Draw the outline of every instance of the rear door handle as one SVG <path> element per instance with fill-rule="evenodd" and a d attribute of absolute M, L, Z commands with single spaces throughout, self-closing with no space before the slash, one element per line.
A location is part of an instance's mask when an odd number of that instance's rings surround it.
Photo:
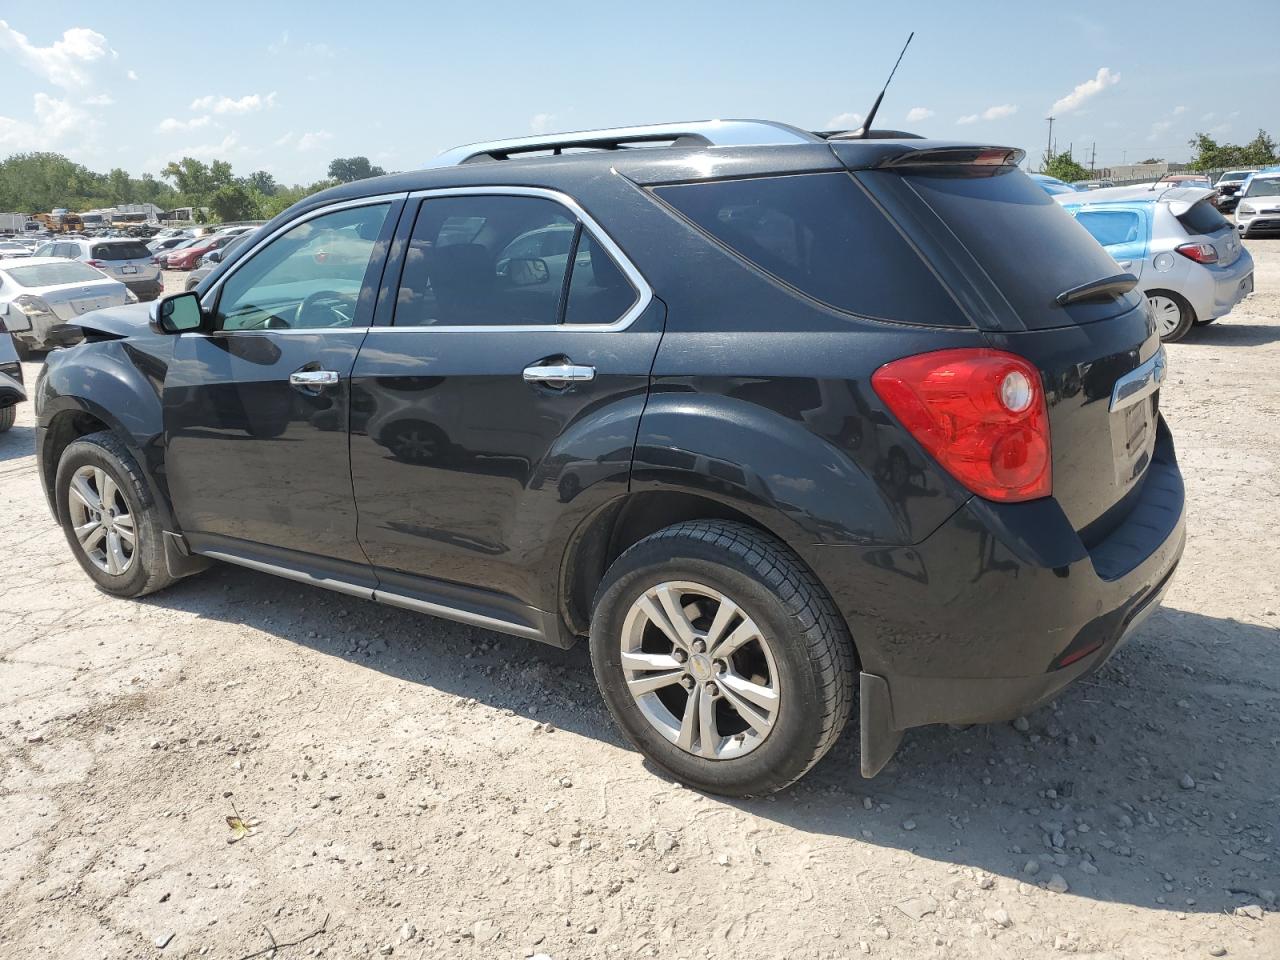
<path fill-rule="evenodd" d="M 559 383 L 582 382 L 593 380 L 596 372 L 594 367 L 567 363 L 556 363 L 554 364 L 537 364 L 526 367 L 523 371 L 523 378 L 526 382 L 537 383 Z"/>
<path fill-rule="evenodd" d="M 299 370 L 290 374 L 289 383 L 294 386 L 309 388 L 317 388 L 339 384 L 340 378 L 339 372 L 328 370 Z"/>

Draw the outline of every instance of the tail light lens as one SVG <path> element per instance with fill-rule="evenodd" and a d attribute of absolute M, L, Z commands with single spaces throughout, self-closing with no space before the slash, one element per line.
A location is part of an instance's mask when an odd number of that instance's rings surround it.
<path fill-rule="evenodd" d="M 994 501 L 1019 502 L 1052 495 L 1052 475 L 1049 420 L 1042 381 L 1036 368 L 1018 355 L 987 349 L 976 348 L 938 351 L 905 358 L 881 366 L 872 376 L 872 388 L 907 430 L 948 472 L 973 493 Z"/>
<path fill-rule="evenodd" d="M 1176 251 L 1186 257 L 1200 264 L 1211 264 L 1218 262 L 1218 253 L 1212 244 L 1206 243 L 1188 243 L 1177 246 Z"/>
<path fill-rule="evenodd" d="M 107 262 L 97 259 L 88 259 L 83 262 L 90 266 L 101 270 L 107 268 Z"/>

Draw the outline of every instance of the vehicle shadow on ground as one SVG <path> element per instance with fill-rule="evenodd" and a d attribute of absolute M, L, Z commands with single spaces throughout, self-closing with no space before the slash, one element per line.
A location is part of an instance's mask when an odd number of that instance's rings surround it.
<path fill-rule="evenodd" d="M 1252 324 L 1232 324 L 1229 318 L 1209 324 L 1194 327 L 1183 342 L 1189 345 L 1222 346 L 1238 346 L 1242 347 L 1257 346 L 1280 341 L 1280 326 Z"/>
<path fill-rule="evenodd" d="M 0 463 L 27 457 L 34 455 L 36 430 L 32 427 L 21 425 L 15 425 L 8 430 L 0 433 Z"/>
<path fill-rule="evenodd" d="M 938 726 L 909 731 L 895 760 L 873 781 L 858 776 L 856 736 L 851 731 L 799 785 L 770 799 L 743 801 L 708 798 L 813 835 L 854 839 L 1040 886 L 1060 877 L 1081 897 L 1187 912 L 1218 912 L 1265 899 L 1280 886 L 1274 800 L 1280 792 L 1277 716 L 1280 691 L 1259 683 L 1250 665 L 1280 654 L 1280 630 L 1165 608 L 1102 669 L 1030 716 L 1026 731 L 1004 724 L 955 729 Z M 568 651 L 386 607 L 220 565 L 142 602 L 251 627 L 402 680 L 477 701 L 612 744 L 623 743 L 596 691 L 585 643 Z"/>

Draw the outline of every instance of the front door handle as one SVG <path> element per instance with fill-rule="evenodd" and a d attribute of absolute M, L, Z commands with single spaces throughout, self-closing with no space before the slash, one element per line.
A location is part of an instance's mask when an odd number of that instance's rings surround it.
<path fill-rule="evenodd" d="M 340 378 L 339 372 L 328 370 L 304 370 L 294 371 L 290 376 L 289 381 L 292 386 L 308 388 L 317 388 L 339 384 Z"/>
<path fill-rule="evenodd" d="M 527 382 L 536 383 L 557 384 L 590 381 L 594 379 L 596 372 L 594 367 L 569 363 L 533 364 L 523 370 L 523 379 Z"/>

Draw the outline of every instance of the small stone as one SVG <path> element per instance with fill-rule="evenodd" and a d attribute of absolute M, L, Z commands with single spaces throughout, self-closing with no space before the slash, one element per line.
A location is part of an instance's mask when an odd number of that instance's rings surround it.
<path fill-rule="evenodd" d="M 1081 861 L 1080 870 L 1087 875 L 1096 875 L 1098 872 L 1098 868 L 1090 861 Z"/>
<path fill-rule="evenodd" d="M 1215 945 L 1210 947 L 1208 951 L 1209 955 L 1213 957 L 1222 957 L 1227 954 L 1227 950 L 1222 945 Z"/>
<path fill-rule="evenodd" d="M 1024 864 L 1023 873 L 1033 876 L 1039 872 L 1041 864 L 1036 860 L 1029 860 Z"/>
<path fill-rule="evenodd" d="M 654 847 L 655 851 L 659 856 L 663 856 L 672 851 L 678 845 L 678 841 L 676 837 L 670 833 L 664 831 L 660 831 L 654 835 Z"/>
<path fill-rule="evenodd" d="M 156 750 L 160 749 L 162 745 L 160 740 L 154 739 L 149 743 L 150 749 Z"/>
<path fill-rule="evenodd" d="M 862 805 L 864 809 L 869 811 L 874 808 L 874 803 L 870 797 L 862 797 Z"/>
<path fill-rule="evenodd" d="M 1011 924 L 1011 917 L 1005 909 L 1001 908 L 985 911 L 984 914 L 987 918 L 1001 928 L 1008 928 Z"/>
<path fill-rule="evenodd" d="M 1262 920 L 1264 916 L 1264 910 L 1259 904 L 1251 904 L 1239 907 L 1234 910 L 1235 916 L 1245 917 L 1258 920 Z"/>
<path fill-rule="evenodd" d="M 411 923 L 404 923 L 399 930 L 399 938 L 402 943 L 413 940 L 416 936 L 417 932 L 416 926 Z"/>
<path fill-rule="evenodd" d="M 995 882 L 993 877 L 989 874 L 983 874 L 978 878 L 977 883 L 980 889 L 989 890 L 993 888 Z"/>
<path fill-rule="evenodd" d="M 477 943 L 486 943 L 494 941 L 500 936 L 501 931 L 492 920 L 486 919 L 476 922 L 473 926 L 472 931 L 474 939 Z"/>
<path fill-rule="evenodd" d="M 169 932 L 156 936 L 154 939 L 154 944 L 157 949 L 164 949 L 173 939 L 175 935 L 173 932 Z"/>
<path fill-rule="evenodd" d="M 1181 789 L 1188 790 L 1193 790 L 1196 785 L 1194 778 L 1188 773 L 1184 773 L 1179 780 L 1179 785 Z"/>
<path fill-rule="evenodd" d="M 912 831 L 916 829 L 917 824 L 912 820 L 905 820 L 902 825 L 903 829 L 907 831 Z"/>
<path fill-rule="evenodd" d="M 384 944 L 379 949 L 379 953 L 384 956 L 389 956 L 394 953 L 394 946 L 391 944 Z"/>
<path fill-rule="evenodd" d="M 891 939 L 891 933 L 887 927 L 881 924 L 877 924 L 873 929 L 876 934 L 880 939 L 887 940 Z"/>
<path fill-rule="evenodd" d="M 858 946 L 859 951 L 865 955 L 869 955 L 871 952 L 870 944 L 866 941 L 859 941 Z"/>
<path fill-rule="evenodd" d="M 679 870 L 679 865 L 673 862 L 668 865 L 666 869 L 669 874 L 676 874 Z"/>
<path fill-rule="evenodd" d="M 1012 725 L 1015 730 L 1025 733 L 1031 728 L 1028 719 L 1024 716 L 1019 716 L 1012 721 Z"/>
<path fill-rule="evenodd" d="M 563 788 L 571 788 L 573 785 L 572 781 L 569 777 L 566 776 L 559 778 L 559 785 Z"/>
<path fill-rule="evenodd" d="M 895 905 L 900 911 L 915 921 L 921 921 L 924 917 L 936 912 L 939 904 L 931 895 L 923 894 L 899 902 Z"/>
<path fill-rule="evenodd" d="M 1069 889 L 1069 884 L 1063 876 L 1055 873 L 1051 876 L 1046 888 L 1052 892 L 1061 894 L 1066 893 Z"/>

